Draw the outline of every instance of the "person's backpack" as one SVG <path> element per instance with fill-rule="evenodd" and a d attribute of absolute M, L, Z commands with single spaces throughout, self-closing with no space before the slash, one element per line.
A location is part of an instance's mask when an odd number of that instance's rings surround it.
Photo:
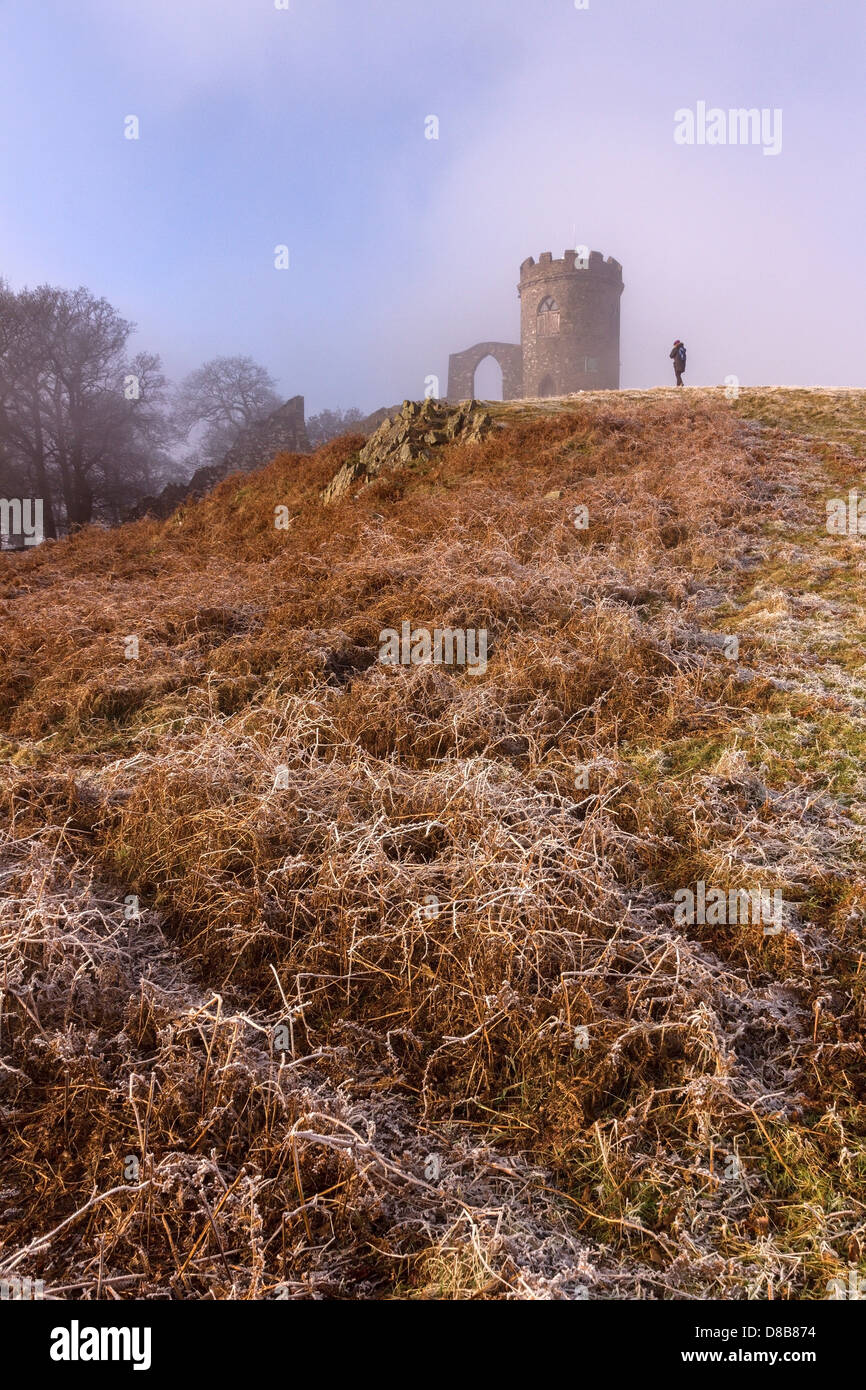
<path fill-rule="evenodd" d="M 686 361 L 686 347 L 681 343 L 677 350 L 677 358 L 680 372 L 685 371 Z"/>

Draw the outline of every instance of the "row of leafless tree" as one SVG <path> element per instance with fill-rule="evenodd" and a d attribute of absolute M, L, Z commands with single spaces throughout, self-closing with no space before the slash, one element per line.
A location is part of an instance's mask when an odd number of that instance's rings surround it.
<path fill-rule="evenodd" d="M 45 536 L 53 537 L 92 522 L 117 523 L 129 507 L 170 480 L 182 479 L 203 464 L 219 462 L 243 429 L 272 412 L 281 402 L 268 371 L 248 357 L 220 357 L 210 360 L 171 390 L 156 354 L 128 350 L 134 327 L 107 302 L 83 288 L 73 291 L 47 286 L 16 292 L 0 280 L 0 497 L 31 496 L 42 498 Z M 326 411 L 308 422 L 314 446 L 343 431 L 360 418 L 360 411 Z"/>
<path fill-rule="evenodd" d="M 47 536 L 94 521 L 100 514 L 113 520 L 135 488 L 150 485 L 169 460 L 170 429 L 166 404 L 166 385 L 157 356 L 145 352 L 129 357 L 126 345 L 134 327 L 105 302 L 83 289 L 67 291 L 48 286 L 16 293 L 3 284 L 0 288 L 0 475 L 3 494 L 26 493 L 42 497 L 45 532 Z"/>

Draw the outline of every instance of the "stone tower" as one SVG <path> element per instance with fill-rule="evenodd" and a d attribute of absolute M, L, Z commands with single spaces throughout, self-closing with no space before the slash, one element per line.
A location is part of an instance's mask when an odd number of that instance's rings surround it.
<path fill-rule="evenodd" d="M 549 252 L 542 253 L 537 264 L 531 256 L 520 266 L 521 336 L 523 359 L 522 395 L 526 397 L 562 395 L 581 390 L 619 389 L 620 299 L 623 290 L 622 267 L 617 261 L 593 250 L 582 260 L 573 249 L 555 262 Z"/>
<path fill-rule="evenodd" d="M 581 390 L 619 389 L 620 297 L 623 291 L 622 266 L 615 260 L 584 249 L 584 258 L 576 250 L 566 251 L 562 259 L 554 261 L 550 252 L 542 253 L 537 264 L 531 256 L 520 266 L 521 345 L 485 341 L 450 357 L 447 396 L 452 402 L 473 397 L 475 370 L 484 358 L 491 355 L 503 370 L 503 399 L 564 395 Z"/>

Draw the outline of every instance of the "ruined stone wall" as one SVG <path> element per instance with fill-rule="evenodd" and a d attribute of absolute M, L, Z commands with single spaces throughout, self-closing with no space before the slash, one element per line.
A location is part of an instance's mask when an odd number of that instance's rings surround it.
<path fill-rule="evenodd" d="M 263 466 L 279 452 L 304 453 L 311 452 L 305 425 L 305 405 L 303 396 L 297 396 L 290 399 L 263 420 L 246 429 L 225 456 L 220 466 L 226 477 L 234 472 L 248 472 Z"/>
<path fill-rule="evenodd" d="M 621 264 L 609 257 L 606 261 L 599 252 L 591 252 L 583 267 L 572 249 L 556 262 L 549 251 L 541 255 L 537 264 L 532 256 L 521 265 L 518 291 L 521 302 L 521 337 L 523 352 L 523 396 L 560 395 L 580 390 L 619 389 L 620 299 L 623 288 Z M 543 332 L 554 325 L 539 319 L 539 309 L 547 298 L 554 300 L 558 310 L 558 331 Z"/>
<path fill-rule="evenodd" d="M 244 431 L 219 464 L 200 468 L 187 483 L 169 483 L 157 497 L 145 497 L 124 516 L 125 521 L 137 520 L 147 516 L 164 519 L 185 502 L 202 497 L 225 478 L 236 472 L 250 472 L 265 466 L 279 453 L 309 453 L 310 447 L 305 425 L 305 405 L 303 396 L 296 396 L 261 421 L 254 424 Z"/>

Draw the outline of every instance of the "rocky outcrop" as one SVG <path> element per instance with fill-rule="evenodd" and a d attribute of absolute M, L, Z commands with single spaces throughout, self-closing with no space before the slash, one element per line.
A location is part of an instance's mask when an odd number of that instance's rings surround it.
<path fill-rule="evenodd" d="M 478 442 L 488 434 L 494 425 L 491 416 L 478 401 L 470 400 L 455 407 L 430 398 L 421 403 L 406 400 L 396 418 L 385 418 L 356 456 L 348 461 L 334 476 L 322 494 L 324 503 L 332 503 L 346 496 L 356 484 L 364 485 L 384 471 L 409 466 L 418 461 L 429 459 L 433 448 L 455 442 Z"/>
<path fill-rule="evenodd" d="M 264 466 L 279 453 L 309 453 L 310 447 L 305 428 L 304 397 L 296 396 L 265 418 L 245 429 L 220 463 L 200 468 L 186 483 L 170 483 L 155 497 L 143 498 L 124 518 L 129 522 L 148 516 L 165 519 L 184 503 L 204 496 L 226 477 L 238 472 L 250 472 Z"/>

